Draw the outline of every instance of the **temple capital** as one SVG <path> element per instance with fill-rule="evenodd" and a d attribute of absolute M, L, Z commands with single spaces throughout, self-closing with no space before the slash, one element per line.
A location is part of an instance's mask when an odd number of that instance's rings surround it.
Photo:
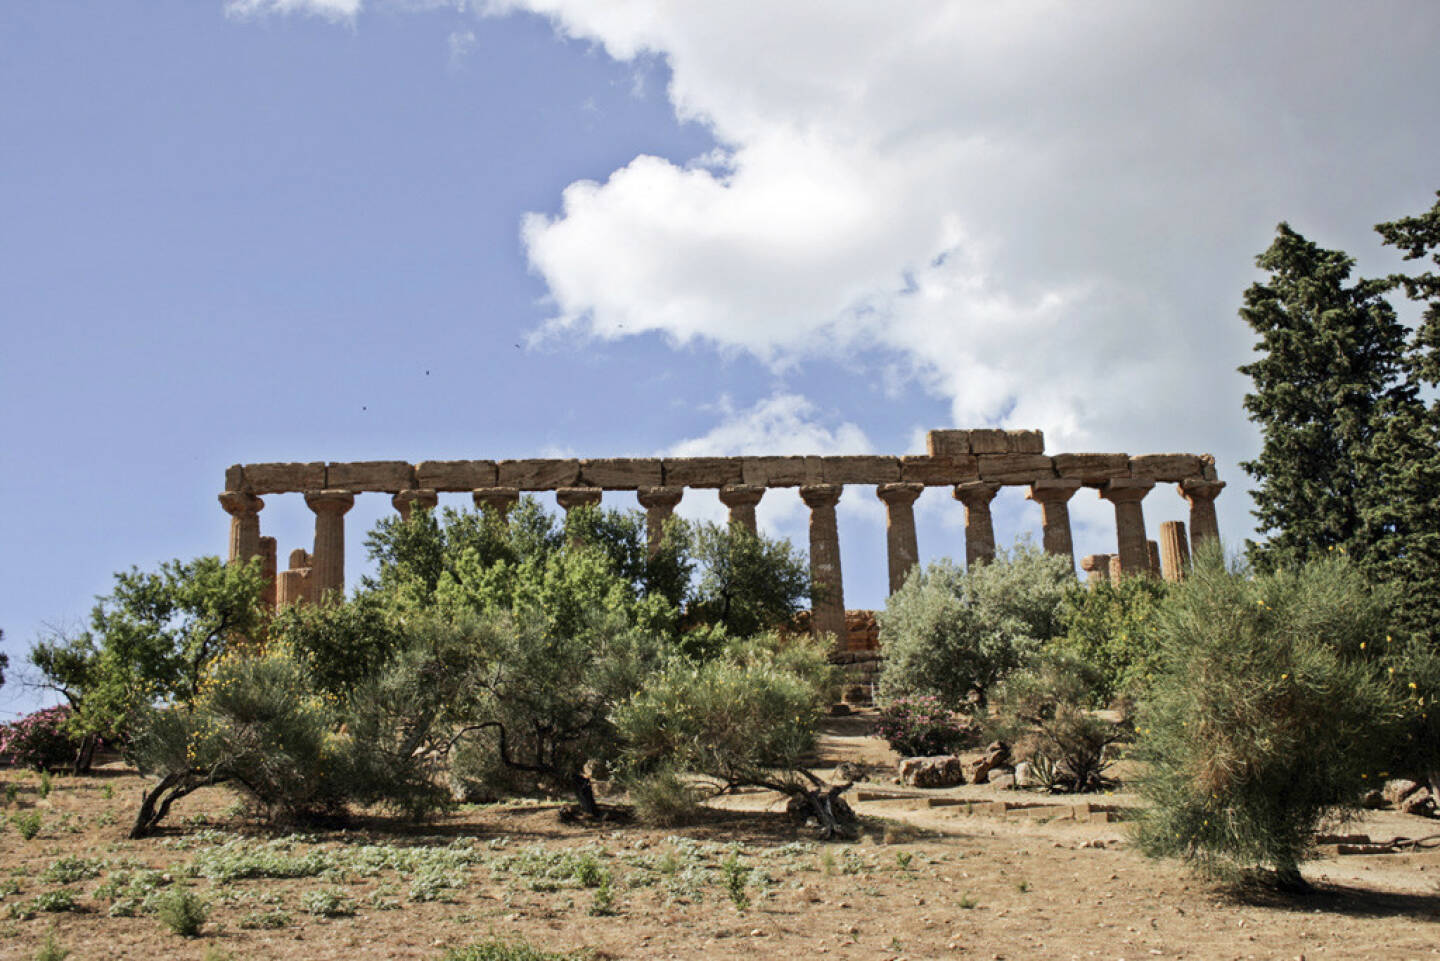
<path fill-rule="evenodd" d="M 438 504 L 438 495 L 435 490 L 427 489 L 406 489 L 398 492 L 392 496 L 392 504 L 403 519 L 408 521 L 414 508 L 418 507 L 423 510 L 433 510 Z"/>

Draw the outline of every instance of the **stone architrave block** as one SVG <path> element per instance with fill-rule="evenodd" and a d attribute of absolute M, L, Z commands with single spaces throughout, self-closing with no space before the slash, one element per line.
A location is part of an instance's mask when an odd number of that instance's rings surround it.
<path fill-rule="evenodd" d="M 419 463 L 415 469 L 417 488 L 446 492 L 465 492 L 481 488 L 497 486 L 497 466 L 493 460 L 457 460 L 453 461 L 427 461 Z"/>
<path fill-rule="evenodd" d="M 900 478 L 899 458 L 888 456 L 841 456 L 820 457 L 821 482 L 832 484 L 846 484 L 875 485 L 898 482 Z"/>
<path fill-rule="evenodd" d="M 636 490 L 643 487 L 662 487 L 662 462 L 658 459 L 607 458 L 580 460 L 581 485 L 612 490 Z"/>
<path fill-rule="evenodd" d="M 970 442 L 971 430 L 932 430 L 927 433 L 927 452 L 931 457 L 942 456 L 963 456 L 971 453 Z"/>
<path fill-rule="evenodd" d="M 1185 479 L 1202 476 L 1202 467 L 1200 459 L 1197 455 L 1177 453 L 1173 454 L 1153 454 L 1130 457 L 1130 472 L 1133 477 L 1164 482 L 1178 482 Z"/>
<path fill-rule="evenodd" d="M 970 431 L 970 452 L 976 454 L 998 454 L 1010 452 L 1010 443 L 1007 430 L 999 429 L 978 429 Z"/>
<path fill-rule="evenodd" d="M 812 483 L 804 456 L 774 456 L 772 457 L 746 457 L 742 459 L 742 481 L 747 486 L 789 487 Z"/>
<path fill-rule="evenodd" d="M 304 463 L 264 463 L 244 465 L 243 470 L 248 492 L 256 494 L 299 492 L 323 489 L 326 485 L 326 465 L 322 462 Z"/>
<path fill-rule="evenodd" d="M 1039 430 L 1028 430 L 1012 429 L 1007 431 L 1008 452 L 1026 454 L 1044 454 L 1044 441 L 1043 432 Z"/>
<path fill-rule="evenodd" d="M 1009 453 L 1005 454 L 981 454 L 977 456 L 979 474 L 982 481 L 1006 484 L 1022 484 L 1056 477 L 1051 458 L 1042 455 Z"/>
<path fill-rule="evenodd" d="M 1210 481 L 1218 481 L 1218 475 L 1215 465 L 1215 458 L 1213 454 L 1206 453 L 1199 456 L 1202 472 L 1202 479 Z"/>
<path fill-rule="evenodd" d="M 979 479 L 977 459 L 971 455 L 907 455 L 900 458 L 900 478 L 902 482 L 922 483 L 931 486 L 949 486 Z"/>
<path fill-rule="evenodd" d="M 325 487 L 330 490 L 339 490 L 355 493 L 367 491 L 387 492 L 392 493 L 416 487 L 413 464 L 403 461 L 334 462 L 327 465 Z"/>
<path fill-rule="evenodd" d="M 577 459 L 518 459 L 498 461 L 497 466 L 497 486 L 529 491 L 544 491 L 579 486 L 580 464 Z"/>
<path fill-rule="evenodd" d="M 1086 453 L 1078 454 L 1054 454 L 1053 460 L 1056 473 L 1061 477 L 1078 479 L 1087 486 L 1102 486 L 1111 479 L 1130 477 L 1129 457 L 1125 454 Z"/>
<path fill-rule="evenodd" d="M 243 465 L 236 464 L 226 468 L 224 490 L 228 492 L 246 492 L 245 482 L 245 474 Z"/>
<path fill-rule="evenodd" d="M 667 458 L 663 460 L 663 484 L 658 486 L 702 488 L 719 488 L 743 483 L 743 460 L 737 457 L 686 457 L 682 458 Z"/>

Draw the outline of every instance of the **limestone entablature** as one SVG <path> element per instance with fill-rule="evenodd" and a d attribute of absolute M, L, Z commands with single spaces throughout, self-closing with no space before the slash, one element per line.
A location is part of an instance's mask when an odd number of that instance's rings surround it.
<path fill-rule="evenodd" d="M 1027 497 L 1041 507 L 1044 550 L 1074 561 L 1068 503 L 1079 487 L 1093 488 L 1115 507 L 1117 541 L 1115 554 L 1089 555 L 1080 564 L 1092 579 L 1137 575 L 1179 577 L 1194 543 L 1219 536 L 1213 500 L 1225 486 L 1216 475 L 1214 458 L 1207 454 L 1046 453 L 1040 430 L 931 430 L 925 455 L 797 455 L 710 457 L 271 463 L 238 464 L 228 469 L 221 504 L 231 516 L 230 559 L 260 556 L 273 572 L 274 539 L 260 537 L 261 494 L 301 493 L 317 517 L 313 552 L 293 551 L 290 570 L 277 573 L 273 594 L 279 604 L 320 600 L 327 592 L 343 590 L 344 516 L 360 492 L 389 493 L 395 509 L 407 518 L 414 507 L 434 507 L 441 492 L 470 492 L 477 507 L 504 518 L 522 492 L 552 492 L 563 509 L 598 503 L 604 491 L 633 491 L 646 511 L 649 546 L 657 550 L 664 523 L 689 488 L 716 489 L 733 523 L 755 530 L 755 508 L 769 489 L 796 488 L 811 512 L 810 543 L 815 628 L 842 634 L 845 612 L 835 507 L 847 486 L 872 486 L 886 507 L 890 587 L 896 590 L 919 560 L 913 504 L 925 487 L 949 487 L 965 508 L 966 559 L 969 564 L 986 563 L 996 555 L 990 504 L 1002 486 L 1028 486 Z M 1157 483 L 1173 483 L 1190 508 L 1190 545 L 1186 545 L 1184 523 L 1164 524 L 1159 543 L 1148 538 L 1141 503 Z"/>
<path fill-rule="evenodd" d="M 658 458 L 538 459 L 425 461 L 413 464 L 405 461 L 266 463 L 235 465 L 227 469 L 225 491 L 258 495 L 328 490 L 398 494 L 403 491 L 468 492 L 483 488 L 509 488 L 529 492 L 588 487 L 620 491 L 665 487 L 716 488 L 739 486 L 781 488 L 820 484 L 865 485 L 916 483 L 926 486 L 952 486 L 974 482 L 1022 485 L 1057 479 L 1077 479 L 1082 486 L 1101 488 L 1110 480 L 1127 478 L 1179 483 L 1189 480 L 1217 480 L 1212 456 L 1204 454 L 1044 453 L 1040 431 L 948 430 L 930 432 L 926 455 L 807 455 Z"/>

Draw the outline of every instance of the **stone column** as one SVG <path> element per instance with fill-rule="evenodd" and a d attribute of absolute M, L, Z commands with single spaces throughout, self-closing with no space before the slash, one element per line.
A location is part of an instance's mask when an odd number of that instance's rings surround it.
<path fill-rule="evenodd" d="M 1114 503 L 1116 516 L 1117 542 L 1120 570 L 1124 576 L 1143 575 L 1150 569 L 1143 512 L 1141 502 L 1154 485 L 1153 481 L 1134 478 L 1118 478 L 1108 481 L 1100 491 L 1100 496 Z"/>
<path fill-rule="evenodd" d="M 845 606 L 836 514 L 836 505 L 843 491 L 843 485 L 818 484 L 801 486 L 798 493 L 811 511 L 809 528 L 812 593 L 812 631 L 817 634 L 833 633 L 836 645 L 844 645 L 846 638 Z"/>
<path fill-rule="evenodd" d="M 924 485 L 919 483 L 886 483 L 877 486 L 876 494 L 887 506 L 887 553 L 889 577 L 889 590 L 892 595 L 901 588 L 910 572 L 918 562 L 918 548 L 913 506 L 917 498 L 924 491 Z"/>
<path fill-rule="evenodd" d="M 508 514 L 519 500 L 519 489 L 507 487 L 487 487 L 473 490 L 472 496 L 475 506 L 483 512 L 496 518 L 503 522 L 508 519 Z"/>
<path fill-rule="evenodd" d="M 231 515 L 228 555 L 228 561 L 232 563 L 239 562 L 243 563 L 262 553 L 259 517 L 259 512 L 264 506 L 263 499 L 252 494 L 227 490 L 219 495 L 219 501 L 223 509 Z"/>
<path fill-rule="evenodd" d="M 729 508 L 729 523 L 740 524 L 752 533 L 758 533 L 756 517 L 756 507 L 766 491 L 766 487 L 751 485 L 728 485 L 718 489 L 719 498 L 724 505 Z"/>
<path fill-rule="evenodd" d="M 1175 521 L 1161 522 L 1159 529 L 1163 579 L 1172 582 L 1178 582 L 1182 580 L 1190 559 L 1184 522 Z"/>
<path fill-rule="evenodd" d="M 652 558 L 659 552 L 663 538 L 664 526 L 683 496 L 684 490 L 682 486 L 640 488 L 637 492 L 637 500 L 646 511 L 648 553 Z"/>
<path fill-rule="evenodd" d="M 584 506 L 596 506 L 600 504 L 603 493 L 603 488 L 587 487 L 557 488 L 556 493 L 557 502 L 565 511 L 568 519 L 570 513 L 573 509 Z M 583 541 L 579 534 L 572 533 L 570 543 L 572 547 L 578 547 Z"/>
<path fill-rule="evenodd" d="M 1090 554 L 1081 558 L 1081 569 L 1087 573 L 1087 585 L 1092 588 L 1099 583 L 1109 580 L 1109 567 L 1112 554 Z"/>
<path fill-rule="evenodd" d="M 261 603 L 264 610 L 271 611 L 276 608 L 277 543 L 275 537 L 260 537 L 262 564 L 262 571 L 265 577 L 265 586 L 261 596 Z"/>
<path fill-rule="evenodd" d="M 1068 502 L 1081 485 L 1079 479 L 1042 479 L 1032 483 L 1027 493 L 1027 498 L 1041 504 L 1043 532 L 1042 539 L 1044 550 L 1048 553 L 1067 558 L 1074 570 L 1074 558 Z"/>
<path fill-rule="evenodd" d="M 399 513 L 402 520 L 409 521 L 413 508 L 418 507 L 425 510 L 433 510 L 438 504 L 438 495 L 435 490 L 427 489 L 406 489 L 398 492 L 392 496 L 392 504 Z"/>
<path fill-rule="evenodd" d="M 1214 500 L 1225 486 L 1225 482 L 1199 479 L 1189 479 L 1180 483 L 1177 488 L 1180 494 L 1186 499 L 1190 506 L 1191 548 L 1198 551 L 1200 544 L 1207 539 L 1213 539 L 1218 546 L 1219 542 L 1218 524 L 1214 504 Z"/>
<path fill-rule="evenodd" d="M 1121 559 L 1118 555 L 1109 555 L 1109 580 L 1113 586 L 1119 587 L 1124 576 Z"/>
<path fill-rule="evenodd" d="M 1147 571 L 1149 575 L 1158 579 L 1161 577 L 1161 559 L 1159 543 L 1155 540 L 1147 540 L 1146 544 L 1147 550 Z"/>
<path fill-rule="evenodd" d="M 314 548 L 312 554 L 312 597 L 321 602 L 329 592 L 336 591 L 343 597 L 345 585 L 344 574 L 344 514 L 354 506 L 354 493 L 342 490 L 322 490 L 305 493 L 306 504 L 316 513 Z"/>
<path fill-rule="evenodd" d="M 278 573 L 276 583 L 276 607 L 281 610 L 294 604 L 311 600 L 312 575 L 311 556 L 302 549 L 295 549 L 289 554 L 288 569 Z"/>
<path fill-rule="evenodd" d="M 954 486 L 953 497 L 964 504 L 966 511 L 966 556 L 967 568 L 993 560 L 995 555 L 995 545 L 990 505 L 1000 488 L 999 484 L 976 481 Z"/>

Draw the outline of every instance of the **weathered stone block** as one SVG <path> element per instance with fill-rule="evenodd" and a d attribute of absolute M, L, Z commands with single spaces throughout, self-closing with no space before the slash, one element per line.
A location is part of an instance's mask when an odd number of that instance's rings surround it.
<path fill-rule="evenodd" d="M 1032 454 L 1007 453 L 1003 454 L 981 454 L 976 457 L 980 478 L 985 482 L 1008 484 L 1022 484 L 1055 477 L 1054 465 L 1048 456 Z"/>
<path fill-rule="evenodd" d="M 908 455 L 900 458 L 901 482 L 915 482 L 933 486 L 948 486 L 978 479 L 978 463 L 974 456 L 966 454 L 945 456 L 925 455 Z"/>
<path fill-rule="evenodd" d="M 940 755 L 938 756 L 905 758 L 899 762 L 898 772 L 901 783 L 910 786 L 925 788 L 942 788 L 965 784 L 964 764 L 959 757 L 952 755 Z"/>
<path fill-rule="evenodd" d="M 1200 458 L 1192 454 L 1174 453 L 1141 455 L 1130 458 L 1130 473 L 1134 477 L 1165 482 L 1178 482 L 1184 479 L 1203 476 Z"/>
<path fill-rule="evenodd" d="M 326 466 L 326 489 L 352 492 L 375 491 L 395 493 L 402 490 L 416 487 L 413 465 L 404 461 L 370 461 L 366 462 L 353 462 L 331 463 Z"/>
<path fill-rule="evenodd" d="M 502 460 L 497 463 L 497 486 L 512 487 L 522 490 L 552 490 L 579 485 L 580 463 L 575 459 L 520 459 L 516 460 Z"/>
<path fill-rule="evenodd" d="M 322 462 L 305 463 L 265 463 L 244 465 L 243 469 L 245 481 L 249 492 L 257 494 L 295 492 L 323 489 L 326 485 L 326 465 Z"/>
<path fill-rule="evenodd" d="M 244 466 L 236 464 L 227 468 L 225 476 L 225 491 L 242 492 L 246 490 L 245 483 Z"/>
<path fill-rule="evenodd" d="M 1010 452 L 1008 432 L 1000 429 L 979 429 L 970 431 L 970 452 L 976 454 L 992 454 L 1005 453 Z"/>
<path fill-rule="evenodd" d="M 742 480 L 745 485 L 775 487 L 799 486 L 803 484 L 818 482 L 818 478 L 812 479 L 809 475 L 806 462 L 807 458 L 799 456 L 775 456 L 773 457 L 746 457 L 742 459 Z"/>
<path fill-rule="evenodd" d="M 971 431 L 965 430 L 934 430 L 927 433 L 927 453 L 931 456 L 956 456 L 967 455 L 971 453 L 970 440 Z"/>
<path fill-rule="evenodd" d="M 602 459 L 586 459 L 580 461 L 581 485 L 613 490 L 635 490 L 642 487 L 662 487 L 663 474 L 661 461 L 656 459 L 606 458 Z"/>
<path fill-rule="evenodd" d="M 458 460 L 454 461 L 426 461 L 416 465 L 415 472 L 417 486 L 422 489 L 450 492 L 472 491 L 479 488 L 496 486 L 498 473 L 495 462 L 488 460 Z"/>
<path fill-rule="evenodd" d="M 821 481 L 825 483 L 876 485 L 900 481 L 900 470 L 898 458 L 886 456 L 842 456 L 824 456 L 818 459 L 820 463 Z"/>
<path fill-rule="evenodd" d="M 1007 437 L 1008 451 L 1013 453 L 1036 454 L 1044 453 L 1044 443 L 1043 432 L 1039 430 L 1025 430 L 1014 429 L 1006 431 Z"/>
<path fill-rule="evenodd" d="M 1086 486 L 1100 486 L 1110 479 L 1126 477 L 1130 476 L 1129 459 L 1128 455 L 1121 453 L 1113 454 L 1085 453 L 1083 454 L 1057 454 L 1052 457 L 1056 473 L 1061 477 L 1080 479 Z"/>
<path fill-rule="evenodd" d="M 742 459 L 737 457 L 687 457 L 683 458 L 666 458 L 662 461 L 664 482 L 662 486 L 702 488 L 715 488 L 743 483 Z"/>

